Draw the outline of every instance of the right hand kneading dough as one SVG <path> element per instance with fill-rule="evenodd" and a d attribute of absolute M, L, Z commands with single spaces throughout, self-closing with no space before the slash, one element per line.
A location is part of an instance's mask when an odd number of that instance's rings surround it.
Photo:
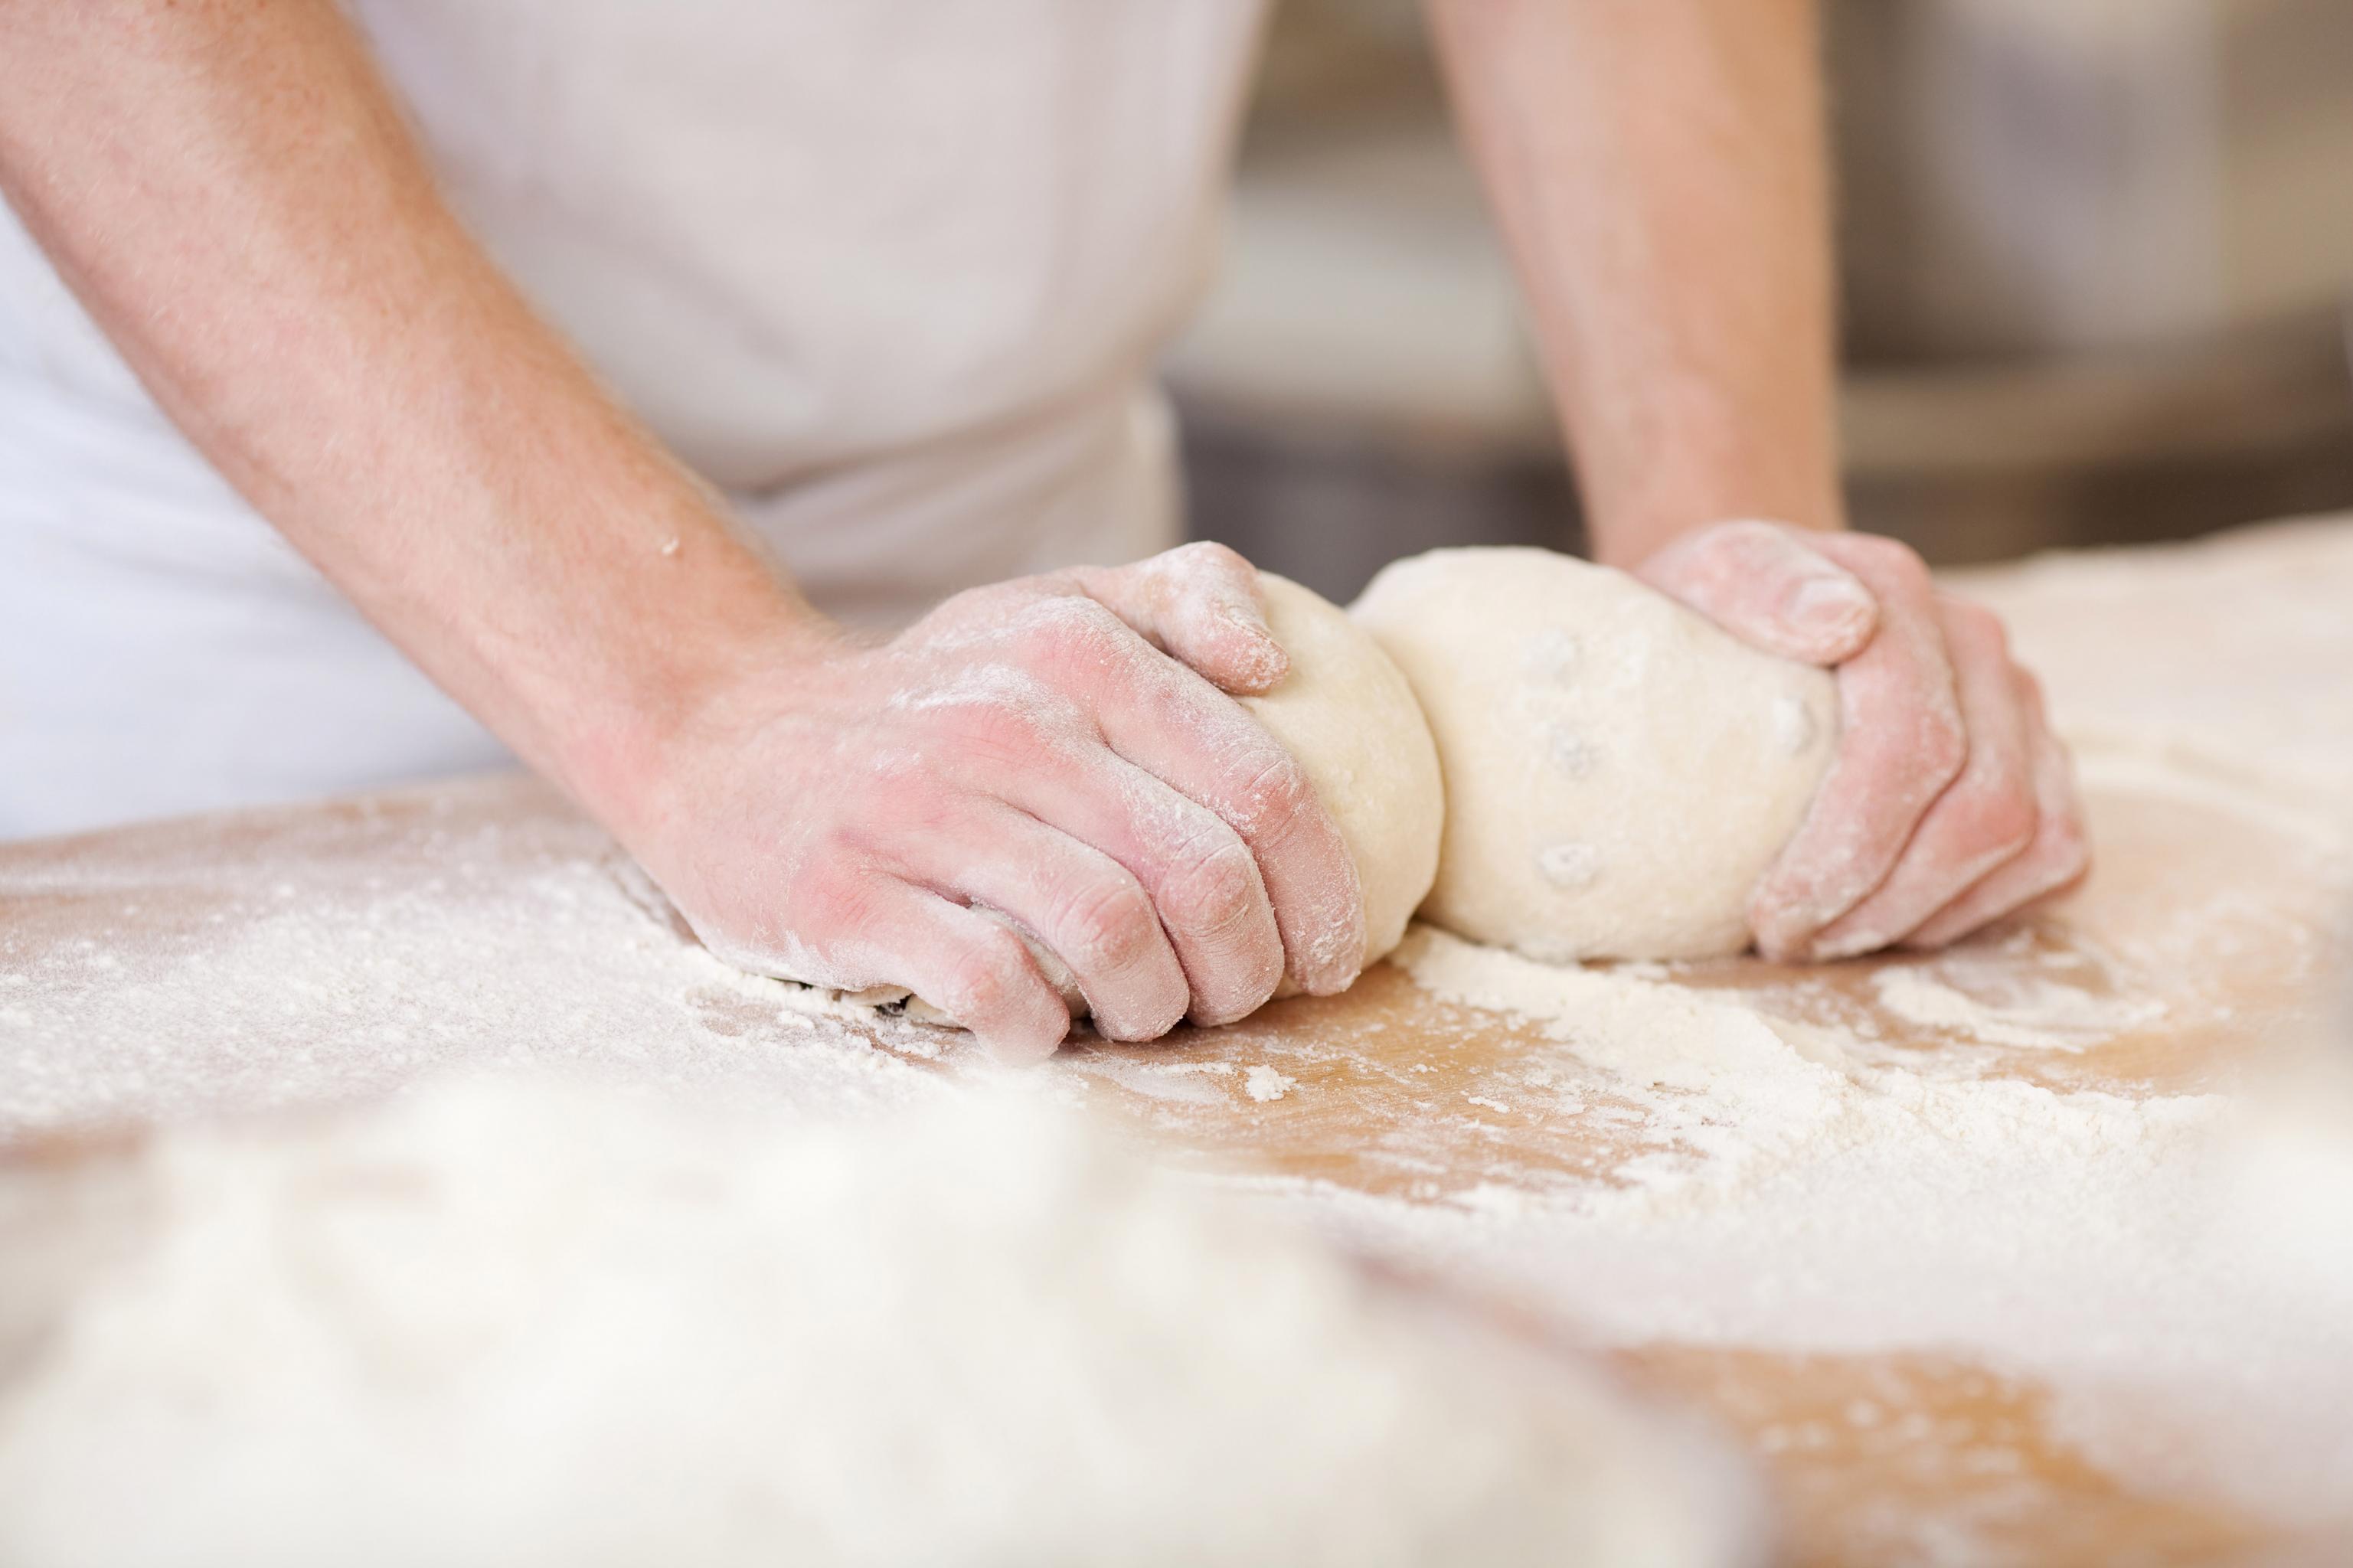
<path fill-rule="evenodd" d="M 1799 825 L 1837 748 L 1836 688 L 1828 672 L 1763 654 L 1627 574 L 1539 549 L 1467 549 L 1433 552 L 1387 567 L 1352 609 L 1412 684 L 1437 742 L 1447 805 L 1440 867 L 1422 916 L 1459 934 L 1546 959 L 1683 959 L 1731 954 L 1748 946 L 1748 894 Z"/>

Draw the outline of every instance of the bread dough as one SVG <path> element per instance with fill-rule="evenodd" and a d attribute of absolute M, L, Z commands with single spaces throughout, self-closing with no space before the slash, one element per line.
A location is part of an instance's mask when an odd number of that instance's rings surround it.
<path fill-rule="evenodd" d="M 1720 1452 L 1644 1413 L 1577 1365 L 1371 1283 L 1314 1239 L 1142 1167 L 1039 1100 L 944 1096 L 928 1110 L 857 1127 L 812 1125 L 768 1104 L 664 1101 L 640 1090 L 505 1078 L 459 1081 L 316 1121 L 166 1135 L 134 1157 L 144 1201 L 116 1206 L 115 1230 L 0 1391 L 0 1560 L 21 1567 L 164 1564 L 734 1565 L 1600 1563 L 1672 1568 L 1747 1561 L 1755 1498 Z M 0 1212 L 24 1219 L 44 1194 L 87 1219 L 73 1177 L 50 1164 L 0 1172 Z M 0 1254 L 0 1301 L 22 1296 L 22 1223 Z"/>
<path fill-rule="evenodd" d="M 1437 874 L 1445 805 L 1439 757 L 1424 714 L 1404 676 L 1370 635 L 1342 610 L 1306 588 L 1271 574 L 1260 574 L 1269 626 L 1293 661 L 1288 677 L 1267 695 L 1242 698 L 1242 703 L 1296 758 L 1350 851 L 1360 882 L 1366 918 L 1365 962 L 1368 964 L 1394 950 Z"/>
<path fill-rule="evenodd" d="M 1836 750 L 1836 689 L 1828 672 L 1763 654 L 1627 574 L 1535 548 L 1439 551 L 1392 564 L 1375 579 L 1352 612 L 1389 654 L 1419 696 L 1438 747 L 1448 805 L 1440 868 L 1423 916 L 1461 935 L 1546 959 L 1685 959 L 1735 953 L 1749 944 L 1746 909 L 1750 891 L 1799 825 Z"/>

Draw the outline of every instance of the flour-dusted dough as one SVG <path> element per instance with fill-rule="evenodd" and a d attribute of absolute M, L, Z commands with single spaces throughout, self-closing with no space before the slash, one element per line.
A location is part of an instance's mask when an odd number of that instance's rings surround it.
<path fill-rule="evenodd" d="M 1764 655 L 1628 575 L 1535 548 L 1436 551 L 1386 568 L 1353 608 L 1412 684 L 1438 744 L 1448 805 L 1442 855 L 1424 917 L 1462 935 L 1547 959 L 1673 959 L 1730 954 L 1748 945 L 1746 904 L 1753 887 L 1799 825 L 1836 749 L 1835 685 L 1827 672 Z"/>
<path fill-rule="evenodd" d="M 434 1086 L 394 1103 L 304 1124 L 168 1135 L 135 1158 L 142 1200 L 110 1205 L 115 1226 L 0 1390 L 0 1560 L 21 1568 L 180 1564 L 617 1568 L 650 1563 L 860 1565 L 1598 1563 L 1686 1568 L 1763 1560 L 1751 1495 L 1720 1451 L 1652 1418 L 1579 1369 L 1374 1286 L 1315 1240 L 1134 1164 L 1107 1142 L 1039 1104 L 953 1096 L 910 1118 L 856 1127 L 816 1127 L 766 1106 L 671 1103 L 624 1089 L 501 1079 Z M 45 1194 L 84 1220 L 98 1211 L 55 1165 L 0 1173 L 0 1212 L 23 1220 Z M 26 1299 L 22 1223 L 0 1253 L 0 1302 Z"/>
<path fill-rule="evenodd" d="M 1241 700 L 1261 723 L 1293 753 L 1338 829 L 1356 866 L 1366 911 L 1366 963 L 1394 950 L 1437 874 L 1445 807 L 1439 757 L 1423 712 L 1404 676 L 1370 635 L 1342 610 L 1308 589 L 1270 573 L 1260 575 L 1270 628 L 1292 659 L 1291 673 L 1271 693 Z"/>

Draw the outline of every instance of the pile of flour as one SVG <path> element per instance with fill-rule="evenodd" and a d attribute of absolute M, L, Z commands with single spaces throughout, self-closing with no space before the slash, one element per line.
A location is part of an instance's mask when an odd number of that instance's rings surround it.
<path fill-rule="evenodd" d="M 74 1279 L 27 1276 L 42 1250 L 21 1236 L 0 1261 L 0 1295 L 47 1291 L 58 1315 L 0 1398 L 0 1559 L 15 1564 L 609 1563 L 1609 1563 L 1622 1568 L 1701 1568 L 1760 1561 L 1756 1502 L 1722 1455 L 1633 1408 L 1573 1366 L 1367 1280 L 1306 1238 L 1149 1173 L 1034 1101 L 999 1094 L 849 1130 L 579 1083 L 474 1079 L 432 1086 L 375 1110 L 160 1138 L 134 1159 L 111 1244 Z"/>

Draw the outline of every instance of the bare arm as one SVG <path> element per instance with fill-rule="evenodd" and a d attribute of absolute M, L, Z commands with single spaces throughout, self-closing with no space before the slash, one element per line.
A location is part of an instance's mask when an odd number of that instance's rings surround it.
<path fill-rule="evenodd" d="M 1345 986 L 1362 963 L 1362 915 L 1344 844 L 1293 761 L 1228 696 L 1281 678 L 1249 566 L 1229 552 L 1006 584 L 962 596 L 883 647 L 857 646 L 814 616 L 740 539 L 697 481 L 601 388 L 453 219 L 364 49 L 332 0 L 0 0 L 0 187 L 163 406 L 245 496 L 434 679 L 601 819 L 656 876 L 713 949 L 749 968 L 845 988 L 912 987 L 1013 1055 L 1051 1050 L 1070 1016 L 1022 942 L 975 906 L 1011 916 L 1072 968 L 1103 1030 L 1149 1038 L 1187 1016 L 1213 1022 L 1249 1013 L 1288 971 L 1312 992 Z"/>
<path fill-rule="evenodd" d="M 1812 0 L 1430 0 L 1463 124 L 1528 292 L 1547 371 L 1575 452 L 1597 555 L 1630 568 L 1687 529 L 1730 517 L 1767 517 L 1819 529 L 1841 525 L 1834 437 L 1831 282 L 1816 22 Z"/>
<path fill-rule="evenodd" d="M 0 170 L 9 199 L 160 403 L 237 487 L 417 663 L 533 763 L 602 810 L 629 812 L 668 718 L 689 709 L 732 647 L 794 635 L 808 616 L 729 530 L 691 476 L 621 410 L 529 310 L 445 208 L 396 108 L 341 14 L 331 4 L 16 4 L 0 9 Z"/>
<path fill-rule="evenodd" d="M 1937 946 L 2076 880 L 2088 859 L 2067 757 L 1991 615 L 1938 594 L 1916 554 L 1894 542 L 1843 534 L 1835 444 L 1833 310 L 1816 0 L 1428 0 L 1466 129 L 1524 281 L 1578 474 L 1596 551 L 1767 650 L 1837 668 L 1844 727 L 1840 755 L 1798 834 L 1752 896 L 1750 920 L 1760 947 L 1771 957 L 1834 959 L 1900 942 Z"/>

